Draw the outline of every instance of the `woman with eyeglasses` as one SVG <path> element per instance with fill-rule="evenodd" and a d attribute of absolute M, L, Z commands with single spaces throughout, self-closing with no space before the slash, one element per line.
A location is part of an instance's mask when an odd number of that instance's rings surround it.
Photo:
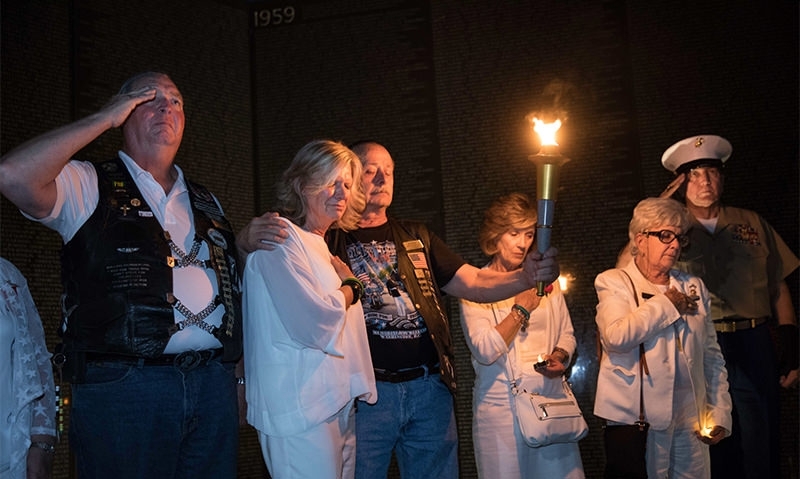
<path fill-rule="evenodd" d="M 666 198 L 647 198 L 635 207 L 629 226 L 630 249 L 633 259 L 623 266 L 605 271 L 595 278 L 595 287 L 598 298 L 596 317 L 601 356 L 594 411 L 595 415 L 606 420 L 609 425 L 634 424 L 640 420 L 640 397 L 643 403 L 644 421 L 649 423 L 645 461 L 648 478 L 710 478 L 709 447 L 731 434 L 732 408 L 724 362 L 709 314 L 709 292 L 701 279 L 673 268 L 682 249 L 689 246 L 686 233 L 691 224 L 688 210 L 677 201 Z M 607 468 L 605 477 L 626 477 Z"/>

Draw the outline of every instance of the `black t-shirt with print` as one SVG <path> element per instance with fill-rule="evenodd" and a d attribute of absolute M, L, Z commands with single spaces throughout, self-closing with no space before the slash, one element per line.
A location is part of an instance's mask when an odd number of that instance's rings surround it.
<path fill-rule="evenodd" d="M 366 284 L 362 301 L 373 365 L 377 369 L 394 371 L 437 362 L 437 354 L 424 320 L 415 307 L 397 270 L 397 251 L 389 223 L 373 228 L 362 228 L 345 234 L 347 255 L 353 274 Z M 431 258 L 431 271 L 440 286 L 447 283 L 464 263 L 463 259 L 448 248 L 439 238 L 432 235 L 432 245 L 425 245 Z"/>

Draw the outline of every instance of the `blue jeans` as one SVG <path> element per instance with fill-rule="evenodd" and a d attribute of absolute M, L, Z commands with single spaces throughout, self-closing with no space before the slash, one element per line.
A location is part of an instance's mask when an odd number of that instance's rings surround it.
<path fill-rule="evenodd" d="M 732 414 L 733 422 L 731 436 L 710 447 L 712 478 L 779 478 L 779 380 L 773 342 L 768 325 L 764 324 L 755 328 L 729 333 L 718 333 L 717 338 L 726 361 L 733 408 Z"/>
<path fill-rule="evenodd" d="M 118 362 L 87 363 L 86 383 L 73 385 L 69 433 L 71 447 L 76 455 L 79 478 L 118 479 L 158 479 L 183 478 L 234 479 L 237 473 L 236 466 L 238 447 L 238 419 L 234 364 L 212 360 L 189 371 L 170 365 L 146 365 Z"/>
<path fill-rule="evenodd" d="M 358 401 L 356 417 L 356 479 L 386 478 L 393 450 L 396 455 L 401 477 L 405 479 L 430 478 L 458 479 L 458 450 L 457 433 L 451 393 L 441 381 L 437 373 L 401 383 L 377 382 L 378 402 L 373 405 Z"/>

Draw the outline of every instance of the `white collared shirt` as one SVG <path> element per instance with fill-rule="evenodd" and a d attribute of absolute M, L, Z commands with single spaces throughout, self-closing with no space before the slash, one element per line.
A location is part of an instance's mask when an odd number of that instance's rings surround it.
<path fill-rule="evenodd" d="M 69 241 L 96 209 L 99 199 L 99 194 L 96 170 L 91 163 L 73 160 L 68 163 L 56 178 L 57 200 L 49 216 L 39 219 L 30 218 L 58 232 L 65 243 Z M 128 169 L 136 185 L 164 230 L 168 231 L 174 243 L 186 253 L 190 252 L 195 233 L 188 192 L 182 170 L 175 164 L 178 177 L 169 193 L 165 193 L 161 186 L 150 173 L 141 168 L 132 158 L 120 150 L 118 155 Z M 173 269 L 173 293 L 192 313 L 199 313 L 216 297 L 218 287 L 214 271 L 193 266 Z M 164 354 L 172 354 L 188 350 L 216 349 L 222 345 L 215 337 L 195 326 L 189 326 L 173 335 L 165 349 Z M 221 323 L 225 307 L 220 306 L 209 316 L 204 321 L 218 327 Z M 203 242 L 197 258 L 201 260 L 209 259 L 208 246 Z M 186 319 L 180 312 L 174 311 L 176 323 Z"/>

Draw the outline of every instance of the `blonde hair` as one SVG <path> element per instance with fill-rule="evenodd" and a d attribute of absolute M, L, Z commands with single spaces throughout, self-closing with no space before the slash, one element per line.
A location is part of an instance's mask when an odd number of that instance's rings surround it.
<path fill-rule="evenodd" d="M 308 191 L 316 193 L 332 184 L 341 169 L 349 168 L 353 181 L 347 206 L 342 218 L 337 221 L 336 226 L 344 230 L 351 230 L 356 228 L 366 204 L 366 200 L 361 183 L 362 169 L 361 162 L 356 154 L 340 142 L 329 140 L 313 140 L 302 147 L 295 156 L 276 187 L 277 207 L 281 214 L 300 226 L 304 225 L 307 218 L 308 209 L 303 192 Z"/>

